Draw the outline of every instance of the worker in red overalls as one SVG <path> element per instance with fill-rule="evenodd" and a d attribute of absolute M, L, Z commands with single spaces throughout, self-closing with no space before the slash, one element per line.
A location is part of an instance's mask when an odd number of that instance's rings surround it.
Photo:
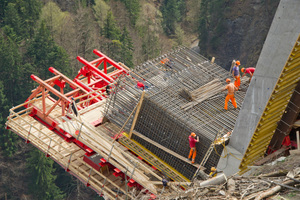
<path fill-rule="evenodd" d="M 246 69 L 244 68 L 241 69 L 241 72 L 244 73 L 242 76 L 243 77 L 247 74 L 251 75 L 250 76 L 249 83 L 251 81 L 254 71 L 255 73 L 255 68 L 251 67 L 247 68 Z"/>
<path fill-rule="evenodd" d="M 190 150 L 189 157 L 188 155 L 188 160 L 190 160 L 192 156 L 192 163 L 191 161 L 192 164 L 195 163 L 196 151 L 196 142 L 199 142 L 199 138 L 193 131 L 189 137 L 189 144 L 191 149 Z M 197 137 L 197 140 L 196 138 Z"/>
<path fill-rule="evenodd" d="M 137 82 L 137 88 L 144 90 L 145 88 L 145 86 L 142 82 L 138 81 Z"/>
<path fill-rule="evenodd" d="M 232 83 L 231 84 L 231 80 L 228 78 L 227 77 L 226 81 L 228 85 L 223 89 L 226 90 L 227 88 L 228 92 L 227 95 L 225 99 L 225 103 L 224 108 L 226 111 L 228 108 L 228 102 L 230 99 L 233 105 L 235 109 L 236 107 L 237 109 L 236 99 L 235 101 L 234 93 L 237 89 L 238 90 L 236 86 Z"/>

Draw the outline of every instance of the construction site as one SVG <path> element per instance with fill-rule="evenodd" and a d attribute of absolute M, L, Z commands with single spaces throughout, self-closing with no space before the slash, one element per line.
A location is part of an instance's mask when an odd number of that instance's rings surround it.
<path fill-rule="evenodd" d="M 300 108 L 300 13 L 296 11 L 286 14 L 287 11 L 300 7 L 300 3 L 296 1 L 289 2 L 281 1 L 271 26 L 251 81 L 248 76 L 242 77 L 239 90 L 235 92 L 236 110 L 230 102 L 228 110 L 224 109 L 226 78 L 232 78 L 232 72 L 226 70 L 214 62 L 215 58 L 209 60 L 188 48 L 183 46 L 133 68 L 111 59 L 96 48 L 93 52 L 98 58 L 89 62 L 78 55 L 77 59 L 83 66 L 73 80 L 49 65 L 49 71 L 54 75 L 45 81 L 34 75 L 30 76 L 38 85 L 24 103 L 10 109 L 6 127 L 43 152 L 68 172 L 106 199 L 174 199 L 178 198 L 197 199 L 204 192 L 200 189 L 209 185 L 224 184 L 229 176 L 246 174 L 252 170 L 254 165 L 260 165 L 273 159 L 281 153 L 294 149 L 299 149 Z M 196 144 L 197 154 L 194 163 L 187 159 L 190 151 L 188 137 L 193 131 L 200 139 Z M 208 176 L 212 167 L 224 172 L 213 178 Z M 228 199 L 234 199 L 233 195 L 223 194 Z M 241 199 L 248 195 L 242 194 Z"/>

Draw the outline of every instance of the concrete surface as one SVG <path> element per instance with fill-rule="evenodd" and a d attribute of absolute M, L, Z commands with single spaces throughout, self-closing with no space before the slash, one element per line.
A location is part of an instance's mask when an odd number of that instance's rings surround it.
<path fill-rule="evenodd" d="M 238 159 L 242 159 L 243 155 L 231 146 L 229 145 L 227 145 L 225 149 L 223 151 L 222 156 L 219 162 L 217 167 L 217 171 L 223 171 L 223 173 L 227 176 L 229 176 L 239 171 L 239 168 L 240 160 Z M 225 154 L 227 156 L 224 158 Z"/>
<path fill-rule="evenodd" d="M 281 0 L 278 7 L 268 34 L 256 66 L 256 70 L 248 89 L 234 128 L 229 145 L 239 153 L 244 154 L 248 146 L 258 122 L 268 101 L 279 76 L 297 39 L 300 32 L 300 0 Z M 221 158 L 219 164 L 224 162 Z M 237 168 L 232 166 L 233 169 Z M 232 171 L 233 174 L 235 170 Z"/>

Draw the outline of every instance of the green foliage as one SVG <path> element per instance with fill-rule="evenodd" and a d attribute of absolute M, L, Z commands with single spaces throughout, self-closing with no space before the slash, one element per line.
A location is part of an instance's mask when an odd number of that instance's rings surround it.
<path fill-rule="evenodd" d="M 199 22 L 199 41 L 200 39 L 199 45 L 201 53 L 201 54 L 206 55 L 206 54 L 208 47 L 211 47 L 214 51 L 218 48 L 221 43 L 221 40 L 223 33 L 227 32 L 227 28 L 225 19 L 224 15 L 224 11 L 228 12 L 229 6 L 229 4 L 234 1 L 232 0 L 202 0 L 201 3 L 200 15 Z M 208 36 L 208 32 L 211 32 L 210 37 Z"/>
<path fill-rule="evenodd" d="M 65 196 L 61 190 L 59 189 L 55 183 L 55 181 L 57 177 L 54 175 L 55 169 L 53 166 L 54 161 L 49 158 L 46 157 L 43 153 L 36 149 L 34 149 L 34 150 L 30 152 L 29 158 L 27 160 L 27 166 L 30 177 L 30 181 L 29 190 L 35 197 L 35 199 L 54 200 L 60 200 L 64 198 Z"/>
<path fill-rule="evenodd" d="M 91 7 L 95 5 L 95 3 L 96 5 L 95 0 L 80 0 L 81 5 L 83 5 L 85 7 Z"/>
<path fill-rule="evenodd" d="M 58 7 L 56 3 L 50 1 L 42 8 L 39 21 L 42 22 L 44 21 L 52 34 L 53 38 L 54 36 L 62 34 L 65 28 L 66 20 L 69 16 L 69 13 L 67 12 L 62 12 L 60 8 Z"/>
<path fill-rule="evenodd" d="M 23 33 L 22 34 L 21 20 L 20 16 L 17 14 L 17 10 L 15 4 L 13 3 L 8 3 L 8 4 L 5 11 L 4 24 L 5 22 L 4 32 L 16 41 L 20 40 L 21 37 Z"/>
<path fill-rule="evenodd" d="M 22 84 L 22 79 L 24 75 L 24 71 L 22 65 L 22 60 L 21 56 L 19 52 L 18 46 L 13 39 L 6 35 L 0 31 L 0 54 L 1 60 L 0 65 L 0 69 L 3 73 L 0 73 L 0 78 L 3 82 L 5 90 L 4 91 L 6 98 L 8 98 L 10 105 L 21 102 L 20 101 L 20 95 L 19 93 L 22 87 L 21 85 Z"/>
<path fill-rule="evenodd" d="M 2 111 L 0 114 L 0 147 L 5 156 L 12 156 L 15 151 L 16 151 L 16 147 L 15 144 L 17 136 L 9 131 L 5 129 L 5 126 L 6 118 L 8 115 L 9 106 L 8 105 L 8 101 L 4 93 L 4 86 L 1 80 L 0 82 L 0 107 Z"/>
<path fill-rule="evenodd" d="M 147 25 L 143 31 L 142 38 L 143 36 L 142 45 L 142 51 L 144 58 L 144 60 L 148 60 L 153 58 L 159 55 L 159 42 L 158 38 L 150 29 L 151 24 L 150 20 L 148 20 Z"/>
<path fill-rule="evenodd" d="M 1 6 L 0 13 L 0 20 L 1 22 L 3 18 L 2 24 L 10 27 L 13 31 L 15 33 L 22 39 L 24 39 L 30 37 L 34 34 L 34 30 L 37 19 L 38 21 L 41 6 L 41 2 L 38 0 L 12 0 L 8 1 L 1 1 L 0 6 Z M 11 30 L 8 32 L 12 32 Z"/>
<path fill-rule="evenodd" d="M 175 33 L 177 22 L 178 22 L 182 21 L 183 17 L 183 16 L 185 13 L 186 6 L 184 0 L 164 0 L 161 7 L 161 11 L 163 16 L 163 25 L 162 23 L 165 33 L 168 35 L 174 35 Z"/>
<path fill-rule="evenodd" d="M 97 21 L 101 28 L 102 27 L 103 27 L 104 22 L 107 16 L 107 14 L 110 8 L 105 2 L 104 0 L 95 0 L 95 5 L 93 7 L 94 14 Z"/>
<path fill-rule="evenodd" d="M 129 34 L 128 30 L 124 26 L 123 32 L 121 36 L 120 41 L 122 43 L 121 52 L 121 61 L 123 61 L 127 67 L 133 68 L 133 48 L 134 50 L 132 39 Z"/>
<path fill-rule="evenodd" d="M 56 44 L 50 34 L 49 30 L 46 26 L 44 22 L 42 22 L 38 31 L 35 35 L 33 39 L 30 43 L 26 56 L 27 58 L 27 62 L 31 64 L 33 68 L 37 70 L 36 75 L 40 76 L 40 78 L 45 79 L 49 73 L 48 68 L 52 66 L 58 70 L 66 75 L 70 74 L 71 72 L 69 64 L 68 56 L 64 49 Z"/>
<path fill-rule="evenodd" d="M 106 20 L 102 31 L 103 32 L 102 35 L 109 39 L 114 40 L 118 40 L 120 37 L 121 33 L 120 29 L 117 25 L 113 15 L 111 11 L 110 10 L 107 14 Z"/>
<path fill-rule="evenodd" d="M 11 0 L 1 0 L 0 3 L 0 24 L 3 19 L 5 15 L 5 11 L 6 7 L 10 1 Z"/>
<path fill-rule="evenodd" d="M 175 33 L 176 37 L 176 41 L 178 45 L 182 45 L 184 36 L 184 31 L 179 27 L 181 26 L 176 26 Z"/>
<path fill-rule="evenodd" d="M 129 13 L 130 23 L 133 25 L 135 25 L 137 21 L 140 11 L 140 6 L 141 8 L 139 1 L 140 0 L 119 0 L 122 1 L 125 5 L 125 6 L 127 9 Z"/>

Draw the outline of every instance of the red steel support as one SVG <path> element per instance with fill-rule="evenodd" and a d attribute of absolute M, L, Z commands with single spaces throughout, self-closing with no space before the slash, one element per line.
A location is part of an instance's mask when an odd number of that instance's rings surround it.
<path fill-rule="evenodd" d="M 94 66 L 94 65 L 87 61 L 83 58 L 79 56 L 77 56 L 77 60 L 84 64 L 84 65 L 88 66 L 90 70 L 94 71 L 102 77 L 104 81 L 108 83 L 109 85 L 109 83 L 114 81 L 114 79 L 113 79 L 106 74 L 104 73 L 100 70 Z"/>
<path fill-rule="evenodd" d="M 111 59 L 101 52 L 99 50 L 95 49 L 94 48 L 93 52 L 100 57 L 104 57 L 105 59 L 106 60 L 112 65 L 118 69 L 126 73 L 127 73 L 127 71 L 117 63 Z"/>

